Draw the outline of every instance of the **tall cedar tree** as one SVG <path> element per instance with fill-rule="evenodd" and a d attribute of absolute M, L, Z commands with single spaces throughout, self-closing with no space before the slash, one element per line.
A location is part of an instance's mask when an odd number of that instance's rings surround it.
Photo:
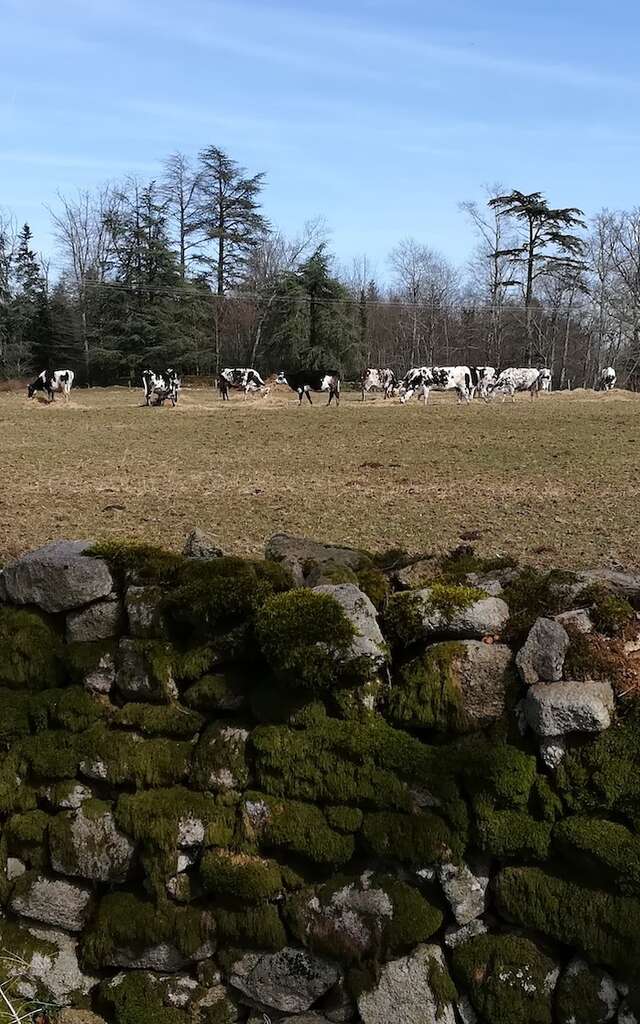
<path fill-rule="evenodd" d="M 586 266 L 582 258 L 585 248 L 582 238 L 568 229 L 586 227 L 583 217 L 583 211 L 577 208 L 550 208 L 546 199 L 539 191 L 527 195 L 515 190 L 508 194 L 495 197 L 488 201 L 488 206 L 525 224 L 525 238 L 518 247 L 495 251 L 494 258 L 506 257 L 516 265 L 522 265 L 525 269 L 525 288 L 526 340 L 524 356 L 526 365 L 531 366 L 533 354 L 533 306 L 535 282 L 542 276 L 562 270 L 571 270 L 578 272 Z"/>

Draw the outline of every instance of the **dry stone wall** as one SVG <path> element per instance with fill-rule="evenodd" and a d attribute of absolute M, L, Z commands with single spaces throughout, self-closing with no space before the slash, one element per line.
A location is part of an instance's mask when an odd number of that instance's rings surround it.
<path fill-rule="evenodd" d="M 640 1018 L 640 716 L 637 710 L 640 577 L 619 572 L 542 573 L 460 549 L 446 558 L 410 559 L 398 552 L 381 555 L 280 535 L 270 539 L 263 562 L 225 557 L 211 540 L 196 530 L 181 557 L 141 545 L 57 541 L 4 567 L 0 577 L 0 947 L 23 959 L 22 967 L 0 958 L 0 983 L 11 975 L 14 998 L 52 1003 L 66 1024 L 105 1020 L 111 1024 L 233 1024 L 237 1022 L 478 1024 L 632 1024 Z"/>

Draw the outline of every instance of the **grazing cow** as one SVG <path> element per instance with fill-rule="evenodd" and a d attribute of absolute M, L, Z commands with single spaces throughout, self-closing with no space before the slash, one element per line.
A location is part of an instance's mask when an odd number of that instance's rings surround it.
<path fill-rule="evenodd" d="M 362 399 L 364 402 L 366 393 L 372 390 L 381 390 L 385 400 L 392 397 L 398 385 L 397 379 L 393 370 L 389 368 L 367 368 L 363 371 L 360 382 L 362 395 Z"/>
<path fill-rule="evenodd" d="M 615 388 L 617 379 L 616 372 L 613 367 L 609 366 L 604 368 L 599 375 L 596 384 L 595 390 L 609 391 Z"/>
<path fill-rule="evenodd" d="M 227 400 L 229 388 L 243 391 L 245 399 L 248 392 L 260 391 L 264 394 L 267 394 L 269 389 L 266 386 L 264 381 L 258 372 L 251 368 L 224 368 L 220 373 L 218 379 L 218 387 L 222 394 L 223 400 Z M 221 387 L 221 380 L 226 381 L 226 388 Z"/>
<path fill-rule="evenodd" d="M 303 370 L 290 372 L 280 371 L 276 378 L 276 384 L 289 386 L 292 390 L 297 392 L 300 406 L 305 395 L 309 403 L 313 405 L 310 392 L 329 392 L 328 406 L 335 397 L 336 405 L 339 405 L 340 393 L 340 374 L 336 371 L 315 371 Z"/>
<path fill-rule="evenodd" d="M 538 383 L 538 391 L 549 392 L 552 390 L 552 370 L 546 367 L 542 367 L 539 372 Z"/>
<path fill-rule="evenodd" d="M 515 401 L 515 392 L 529 391 L 532 398 L 537 396 L 539 388 L 539 381 L 541 370 L 536 368 L 520 368 L 510 367 L 501 371 L 494 383 L 488 387 L 488 395 L 494 396 L 497 391 L 503 392 L 503 403 L 508 395 Z"/>
<path fill-rule="evenodd" d="M 146 407 L 152 404 L 163 405 L 168 398 L 171 402 L 173 407 L 177 406 L 179 392 L 181 385 L 177 372 L 172 368 L 168 368 L 163 375 L 149 369 L 142 371 L 142 381 Z"/>
<path fill-rule="evenodd" d="M 471 385 L 470 398 L 480 397 L 486 401 L 487 392 L 491 384 L 493 384 L 497 377 L 496 369 L 491 366 L 469 366 L 471 377 Z"/>
<path fill-rule="evenodd" d="M 44 370 L 38 376 L 28 387 L 28 397 L 32 398 L 35 393 L 40 391 L 44 392 L 50 402 L 54 401 L 55 393 L 62 393 L 66 401 L 68 401 L 75 376 L 73 370 L 58 370 L 54 371 Z"/>
<path fill-rule="evenodd" d="M 416 391 L 422 390 L 426 405 L 428 398 L 430 390 L 442 391 L 453 390 L 457 391 L 457 400 L 468 402 L 470 398 L 472 386 L 471 381 L 471 372 L 469 366 L 455 366 L 451 367 L 428 367 L 412 368 L 406 375 L 400 387 L 400 400 L 404 405 Z"/>

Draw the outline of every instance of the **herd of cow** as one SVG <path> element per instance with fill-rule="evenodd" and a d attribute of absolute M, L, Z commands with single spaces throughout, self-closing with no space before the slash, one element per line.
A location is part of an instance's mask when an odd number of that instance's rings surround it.
<path fill-rule="evenodd" d="M 551 391 L 552 371 L 546 367 L 532 368 L 510 367 L 500 371 L 493 367 L 450 366 L 446 367 L 418 367 L 410 369 L 400 382 L 391 368 L 366 368 L 359 381 L 363 401 L 370 391 L 381 391 L 386 400 L 397 394 L 401 403 L 406 403 L 415 394 L 422 394 L 426 405 L 430 391 L 455 391 L 459 402 L 467 402 L 477 397 L 487 401 L 498 394 L 514 399 L 516 392 L 529 392 L 533 398 L 541 391 Z M 341 377 L 337 371 L 280 371 L 273 379 L 273 384 L 287 386 L 297 393 L 300 406 L 305 398 L 312 404 L 311 393 L 328 393 L 328 404 L 339 404 Z M 176 369 L 169 368 L 161 373 L 147 369 L 142 372 L 142 384 L 146 406 L 163 405 L 168 399 L 174 407 L 178 401 L 181 383 Z M 225 368 L 218 375 L 217 386 L 223 400 L 228 400 L 230 390 L 265 394 L 270 391 L 270 386 L 253 368 Z M 28 397 L 32 398 L 36 392 L 43 392 L 49 401 L 53 401 L 56 393 L 61 393 L 67 401 L 75 378 L 72 370 L 44 370 L 28 387 Z M 614 367 L 606 367 L 599 375 L 595 390 L 611 391 L 617 385 Z"/>

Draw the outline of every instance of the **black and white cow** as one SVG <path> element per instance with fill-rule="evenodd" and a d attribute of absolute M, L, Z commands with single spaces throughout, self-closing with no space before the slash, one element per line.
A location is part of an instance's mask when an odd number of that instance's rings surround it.
<path fill-rule="evenodd" d="M 218 387 L 224 400 L 228 399 L 228 389 L 243 390 L 245 398 L 249 392 L 255 392 L 260 391 L 264 394 L 268 393 L 268 389 L 264 381 L 258 372 L 252 368 L 225 368 L 220 371 L 218 378 Z M 223 379 L 226 383 L 226 388 L 220 386 Z"/>
<path fill-rule="evenodd" d="M 597 380 L 595 390 L 607 391 L 612 390 L 616 387 L 617 378 L 615 369 L 610 366 L 604 368 L 600 373 Z"/>
<path fill-rule="evenodd" d="M 152 404 L 163 405 L 166 400 L 170 400 L 173 407 L 177 405 L 181 384 L 177 372 L 173 368 L 169 368 L 161 374 L 151 370 L 147 369 L 142 372 L 142 381 L 146 407 Z"/>
<path fill-rule="evenodd" d="M 62 393 L 66 401 L 68 401 L 75 376 L 73 370 L 58 370 L 54 371 L 44 370 L 38 376 L 28 387 L 28 397 L 32 398 L 35 393 L 42 391 L 51 403 L 54 399 L 55 393 Z"/>
<path fill-rule="evenodd" d="M 457 400 L 468 402 L 472 393 L 471 372 L 469 366 L 453 366 L 449 367 L 428 367 L 412 368 L 406 375 L 400 387 L 400 400 L 403 404 L 410 400 L 414 393 L 421 390 L 426 404 L 431 390 L 442 391 L 453 390 L 457 391 Z"/>
<path fill-rule="evenodd" d="M 538 383 L 538 392 L 551 392 L 552 388 L 553 377 L 551 369 L 546 367 L 542 367 L 539 372 Z"/>
<path fill-rule="evenodd" d="M 471 377 L 471 398 L 478 397 L 486 400 L 488 390 L 495 381 L 497 377 L 497 373 L 495 368 L 491 366 L 469 366 Z"/>
<path fill-rule="evenodd" d="M 395 391 L 398 385 L 397 379 L 393 370 L 389 368 L 366 368 L 363 372 L 360 381 L 362 396 L 362 400 L 365 401 L 365 396 L 369 391 L 382 390 L 384 399 L 393 397 Z"/>
<path fill-rule="evenodd" d="M 510 367 L 501 371 L 494 383 L 488 389 L 488 395 L 493 396 L 499 391 L 503 394 L 503 403 L 508 395 L 515 402 L 515 393 L 528 391 L 532 398 L 536 397 L 540 388 L 540 376 L 547 368 L 524 368 Z"/>
<path fill-rule="evenodd" d="M 280 371 L 276 378 L 276 384 L 287 385 L 298 394 L 300 407 L 305 396 L 312 405 L 311 392 L 329 392 L 328 406 L 335 397 L 336 405 L 339 405 L 340 393 L 340 374 L 336 371 L 316 371 L 302 370 L 288 372 Z"/>

